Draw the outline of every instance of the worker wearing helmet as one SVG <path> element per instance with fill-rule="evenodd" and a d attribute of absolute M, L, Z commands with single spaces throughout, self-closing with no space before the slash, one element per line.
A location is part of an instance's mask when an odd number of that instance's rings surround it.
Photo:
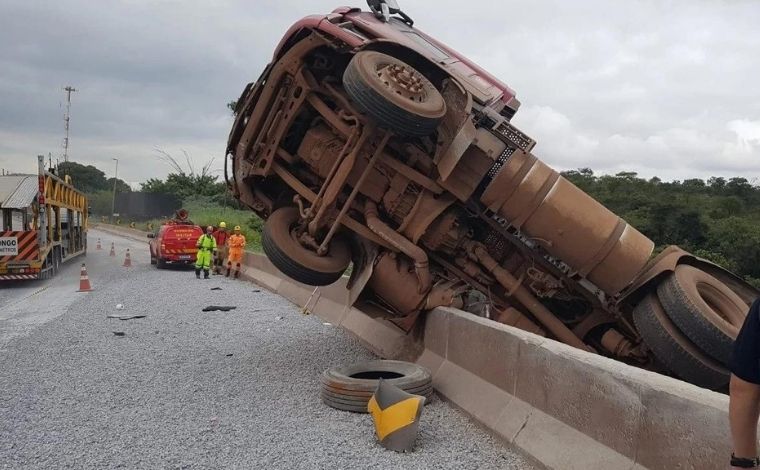
<path fill-rule="evenodd" d="M 213 235 L 217 245 L 217 250 L 214 257 L 213 267 L 214 274 L 221 274 L 222 267 L 228 251 L 227 243 L 229 238 L 229 234 L 226 229 L 226 224 L 223 220 L 215 231 L 214 229 Z"/>
<path fill-rule="evenodd" d="M 237 278 L 239 277 L 240 268 L 244 252 L 244 248 L 246 244 L 246 238 L 241 234 L 241 230 L 240 226 L 235 226 L 233 233 L 228 240 L 229 251 L 226 275 L 229 278 L 232 267 L 232 264 L 235 263 L 235 270 L 234 277 Z"/>
<path fill-rule="evenodd" d="M 200 279 L 200 273 L 203 269 L 205 279 L 209 279 L 209 272 L 213 253 L 216 251 L 217 247 L 216 241 L 213 236 L 213 226 L 208 226 L 205 233 L 200 237 L 196 243 L 198 250 L 195 268 L 196 278 Z"/>

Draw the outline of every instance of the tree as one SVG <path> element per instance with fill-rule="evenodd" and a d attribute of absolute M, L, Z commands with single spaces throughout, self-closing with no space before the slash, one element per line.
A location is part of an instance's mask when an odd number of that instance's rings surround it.
<path fill-rule="evenodd" d="M 104 172 L 97 168 L 91 165 L 86 166 L 72 161 L 59 164 L 58 169 L 58 175 L 62 177 L 66 174 L 70 176 L 75 187 L 80 190 L 88 194 L 93 194 L 100 191 L 113 190 L 114 181 L 113 177 L 107 179 Z M 117 179 L 117 192 L 126 192 L 131 191 L 131 187 L 121 179 Z"/>
<path fill-rule="evenodd" d="M 116 182 L 116 189 L 115 189 L 117 193 L 131 192 L 132 190 L 130 186 L 121 179 L 117 179 Z M 107 187 L 113 191 L 114 185 L 114 178 L 112 177 L 107 180 Z"/>
<path fill-rule="evenodd" d="M 86 166 L 75 162 L 65 162 L 58 165 L 58 175 L 62 177 L 66 175 L 70 176 L 76 188 L 84 192 L 89 193 L 107 189 L 107 180 L 104 172 L 91 165 Z"/>
<path fill-rule="evenodd" d="M 726 183 L 725 178 L 721 177 L 710 177 L 707 181 L 707 183 L 712 190 L 717 193 L 722 192 L 725 187 Z"/>
<path fill-rule="evenodd" d="M 729 179 L 729 180 L 725 187 L 727 193 L 744 199 L 753 191 L 753 187 L 746 178 L 740 177 L 734 177 Z"/>
<path fill-rule="evenodd" d="M 183 164 L 176 158 L 167 152 L 157 149 L 158 158 L 166 163 L 172 168 L 173 172 L 168 174 L 165 180 L 152 178 L 140 185 L 143 192 L 172 194 L 184 200 L 192 196 L 216 197 L 226 191 L 224 184 L 217 182 L 218 176 L 211 176 L 211 166 L 213 162 L 213 157 L 197 171 L 189 155 L 183 151 L 185 163 Z"/>

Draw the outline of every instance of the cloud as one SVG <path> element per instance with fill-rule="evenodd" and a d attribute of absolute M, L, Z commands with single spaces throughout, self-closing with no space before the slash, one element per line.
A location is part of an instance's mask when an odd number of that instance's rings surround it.
<path fill-rule="evenodd" d="M 473 8 L 453 0 L 407 0 L 399 2 L 420 28 L 477 62 L 516 90 L 523 105 L 514 122 L 537 140 L 536 155 L 559 168 L 590 167 L 602 172 L 632 171 L 668 179 L 743 175 L 760 170 L 760 90 L 755 84 L 760 68 L 755 56 L 760 47 L 760 31 L 756 26 L 760 5 L 755 2 L 605 2 L 600 0 L 515 2 L 480 2 Z M 246 83 L 258 77 L 286 29 L 303 15 L 329 12 L 338 4 L 331 0 L 215 0 L 143 0 L 92 2 L 69 0 L 36 2 L 4 0 L 0 30 L 0 168 L 28 172 L 38 154 L 60 156 L 63 133 L 63 86 L 70 84 L 80 90 L 73 95 L 70 153 L 73 159 L 109 170 L 114 156 L 120 158 L 119 173 L 129 182 L 164 176 L 170 170 L 155 158 L 155 147 L 174 153 L 186 149 L 199 164 L 213 157 L 220 171 L 231 117 L 224 104 L 237 98 Z"/>

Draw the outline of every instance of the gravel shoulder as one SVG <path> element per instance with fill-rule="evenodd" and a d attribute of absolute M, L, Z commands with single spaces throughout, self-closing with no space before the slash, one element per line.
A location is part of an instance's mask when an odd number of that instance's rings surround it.
<path fill-rule="evenodd" d="M 108 251 L 90 253 L 87 260 L 102 266 L 93 282 L 96 291 L 67 300 L 59 314 L 8 340 L 0 355 L 0 468 L 406 468 L 490 468 L 529 469 L 535 467 L 438 398 L 424 409 L 416 451 L 398 455 L 377 445 L 370 416 L 332 410 L 318 400 L 319 374 L 328 367 L 374 357 L 346 333 L 311 316 L 302 316 L 297 308 L 280 297 L 245 282 L 216 277 L 198 281 L 189 270 L 159 270 L 148 264 L 147 245 L 144 251 L 132 251 L 133 268 L 121 268 L 121 258 L 108 258 Z M 147 318 L 124 321 L 105 317 L 110 314 L 146 314 Z M 238 307 L 230 312 L 201 312 L 207 305 L 229 305 Z M 105 242 L 118 237 L 100 234 Z M 7 326 L 0 322 L 0 337 Z"/>

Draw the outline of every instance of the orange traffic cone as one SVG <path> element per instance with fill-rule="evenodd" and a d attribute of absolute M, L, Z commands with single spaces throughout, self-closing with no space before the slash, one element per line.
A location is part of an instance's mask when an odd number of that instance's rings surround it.
<path fill-rule="evenodd" d="M 93 290 L 90 283 L 87 273 L 86 268 L 84 262 L 81 267 L 80 282 L 80 286 L 78 292 L 87 292 Z"/>
<path fill-rule="evenodd" d="M 116 256 L 115 251 L 114 243 L 112 242 L 110 251 L 109 256 L 114 257 Z"/>
<path fill-rule="evenodd" d="M 98 250 L 102 250 L 101 241 L 98 237 L 96 249 Z"/>
<path fill-rule="evenodd" d="M 125 261 L 124 259 L 123 267 L 131 267 L 131 261 L 129 249 L 127 249 L 126 254 Z"/>

